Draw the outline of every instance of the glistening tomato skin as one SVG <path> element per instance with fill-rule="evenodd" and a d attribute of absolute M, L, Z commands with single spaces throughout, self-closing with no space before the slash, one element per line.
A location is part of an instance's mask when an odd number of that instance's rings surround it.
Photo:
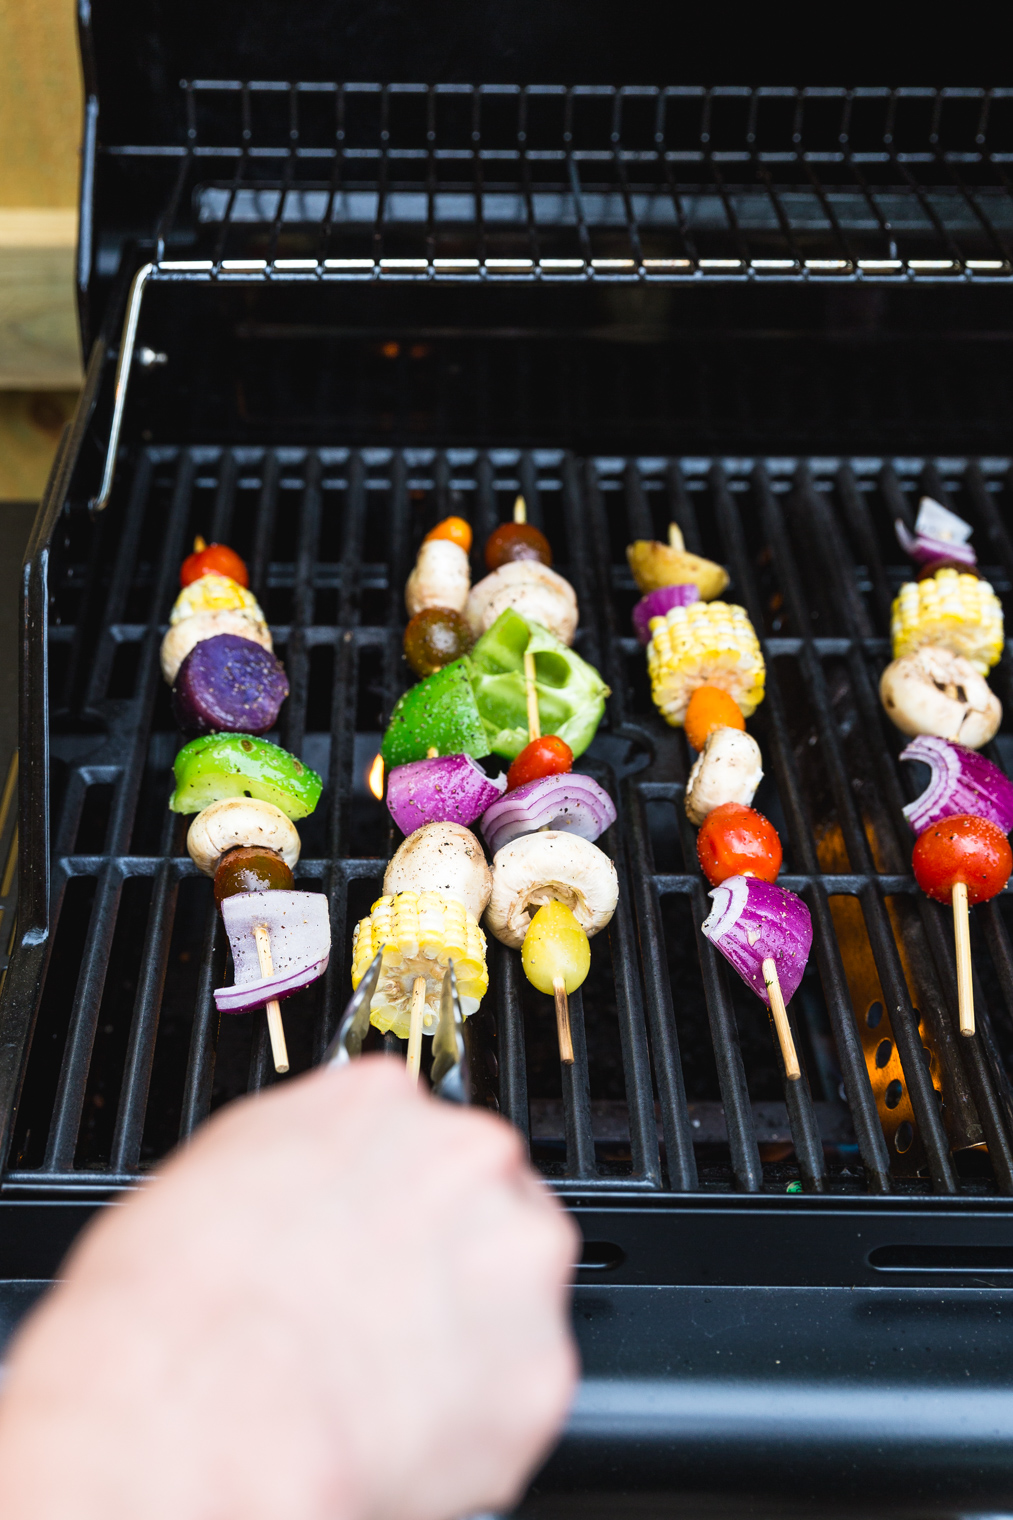
<path fill-rule="evenodd" d="M 244 587 L 249 586 L 249 576 L 245 563 L 239 555 L 227 545 L 211 544 L 189 555 L 183 562 L 180 573 L 180 586 L 185 587 L 210 572 L 228 576 Z"/>
<path fill-rule="evenodd" d="M 520 786 L 546 776 L 566 773 L 572 770 L 573 754 L 570 746 L 556 735 L 545 735 L 530 742 L 513 761 L 507 772 L 507 790 L 511 791 Z"/>
<path fill-rule="evenodd" d="M 711 885 L 716 886 L 732 876 L 749 875 L 768 882 L 775 882 L 782 863 L 782 849 L 778 834 L 771 823 L 759 812 L 742 804 L 726 803 L 716 808 L 708 815 L 697 836 L 697 852 L 701 867 Z"/>
<path fill-rule="evenodd" d="M 543 533 L 532 524 L 509 522 L 496 528 L 487 541 L 485 549 L 485 559 L 488 570 L 494 571 L 507 563 L 522 560 L 534 560 L 551 567 L 552 563 L 552 552 L 548 541 Z"/>
<path fill-rule="evenodd" d="M 916 841 L 912 854 L 913 871 L 918 885 L 928 896 L 945 903 L 951 902 L 953 886 L 961 881 L 966 885 L 969 904 L 988 901 L 1004 887 L 1013 869 L 1013 856 L 1008 839 L 993 822 L 971 815 L 960 815 L 942 820 L 922 833 Z"/>

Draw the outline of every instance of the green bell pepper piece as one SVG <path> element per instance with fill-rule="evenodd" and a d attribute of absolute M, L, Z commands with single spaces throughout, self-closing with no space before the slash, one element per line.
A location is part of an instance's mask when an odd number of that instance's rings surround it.
<path fill-rule="evenodd" d="M 609 692 L 598 671 L 539 624 L 528 621 L 509 607 L 479 640 L 470 654 L 472 688 L 492 752 L 513 760 L 529 742 L 526 691 L 523 668 L 525 651 L 530 648 L 534 656 L 539 715 L 542 733 L 559 735 L 570 747 L 576 758 L 589 746 L 604 713 L 605 699 Z"/>
<path fill-rule="evenodd" d="M 435 747 L 440 755 L 467 754 L 479 759 L 490 752 L 486 731 L 475 702 L 467 659 L 460 659 L 428 676 L 406 692 L 395 706 L 380 750 L 387 770 L 426 758 L 429 749 Z"/>
<path fill-rule="evenodd" d="M 239 733 L 216 733 L 195 738 L 179 750 L 174 763 L 176 788 L 169 804 L 171 810 L 187 814 L 199 812 L 214 802 L 229 798 L 247 796 L 274 803 L 293 821 L 308 816 L 316 806 L 322 791 L 322 778 L 285 749 L 265 739 Z"/>

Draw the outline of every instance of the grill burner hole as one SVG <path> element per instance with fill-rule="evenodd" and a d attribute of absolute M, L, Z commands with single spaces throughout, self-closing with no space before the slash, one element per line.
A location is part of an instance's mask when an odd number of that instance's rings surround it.
<path fill-rule="evenodd" d="M 889 1062 L 891 1058 L 893 1050 L 892 1040 L 884 1039 L 877 1048 L 875 1058 L 877 1068 L 884 1068 Z"/>
<path fill-rule="evenodd" d="M 867 1011 L 866 1020 L 867 1025 L 870 1029 L 874 1029 L 878 1027 L 882 1020 L 884 1011 L 882 1003 L 878 1000 L 871 1003 Z"/>
<path fill-rule="evenodd" d="M 909 1150 L 913 1142 L 914 1136 L 913 1125 L 906 1120 L 899 1125 L 894 1138 L 894 1145 L 897 1153 L 903 1155 Z"/>
<path fill-rule="evenodd" d="M 887 1087 L 885 1095 L 886 1108 L 893 1110 L 900 1102 L 903 1095 L 903 1085 L 900 1080 L 894 1079 Z"/>

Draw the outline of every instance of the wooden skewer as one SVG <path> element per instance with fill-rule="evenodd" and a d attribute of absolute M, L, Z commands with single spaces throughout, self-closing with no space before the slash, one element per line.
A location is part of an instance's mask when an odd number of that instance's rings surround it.
<path fill-rule="evenodd" d="M 762 972 L 770 1000 L 771 1009 L 788 1079 L 792 1081 L 800 1080 L 801 1072 L 774 959 L 768 957 L 762 961 Z"/>
<path fill-rule="evenodd" d="M 280 1007 L 278 1000 L 271 1000 L 266 1006 L 267 1019 L 275 1071 L 283 1075 L 289 1071 L 289 1061 L 285 1036 Z M 258 925 L 253 927 L 262 977 L 271 977 L 274 970 L 268 928 L 264 925 Z"/>
<path fill-rule="evenodd" d="M 524 673 L 527 703 L 527 719 L 529 734 L 529 742 L 541 737 L 536 681 L 535 661 L 533 651 L 526 650 L 524 656 Z"/>
<path fill-rule="evenodd" d="M 677 523 L 670 522 L 668 530 L 668 539 L 669 547 L 680 552 L 684 552 L 685 548 L 684 538 L 682 532 Z"/>
<path fill-rule="evenodd" d="M 952 892 L 958 992 L 959 1028 L 962 1036 L 969 1037 L 975 1035 L 975 1020 L 969 928 L 969 914 L 966 883 L 958 882 L 952 887 Z"/>
<path fill-rule="evenodd" d="M 429 746 L 427 749 L 427 758 L 436 758 L 439 754 L 438 746 Z"/>
<path fill-rule="evenodd" d="M 524 525 L 527 521 L 525 498 L 519 493 L 515 499 L 513 510 L 513 522 Z"/>
<path fill-rule="evenodd" d="M 206 542 L 201 535 L 197 535 L 194 540 L 193 548 L 193 552 L 200 553 L 207 547 Z"/>
<path fill-rule="evenodd" d="M 412 991 L 407 1061 L 407 1070 L 413 1084 L 417 1084 L 420 1070 L 423 1024 L 427 984 L 426 977 L 420 975 L 415 978 Z"/>
<path fill-rule="evenodd" d="M 557 975 L 553 982 L 560 1059 L 563 1064 L 573 1065 L 574 1059 L 567 994 L 563 977 Z"/>

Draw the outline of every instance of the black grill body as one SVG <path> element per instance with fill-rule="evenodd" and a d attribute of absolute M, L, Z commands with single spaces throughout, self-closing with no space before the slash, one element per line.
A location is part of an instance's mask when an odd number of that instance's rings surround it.
<path fill-rule="evenodd" d="M 165 801 L 177 738 L 157 660 L 180 561 L 195 533 L 232 543 L 245 557 L 293 687 L 277 737 L 325 775 L 324 800 L 303 831 L 299 879 L 329 893 L 334 944 L 328 977 L 286 1005 L 294 1070 L 319 1060 L 347 997 L 351 929 L 375 896 L 396 836 L 365 783 L 389 711 L 410 677 L 401 655 L 404 582 L 423 533 L 451 510 L 469 517 L 479 546 L 522 491 L 581 602 L 579 646 L 613 688 L 606 721 L 583 763 L 615 796 L 620 818 L 604 842 L 620 873 L 620 906 L 572 1008 L 576 1062 L 559 1067 L 552 1022 L 512 954 L 493 945 L 490 997 L 467 1028 L 478 1100 L 513 1121 L 585 1234 L 574 1309 L 586 1376 L 567 1436 L 524 1504 L 527 1513 L 980 1515 L 1010 1506 L 1009 1289 L 1013 1267 L 1013 964 L 1008 893 L 973 914 L 978 1037 L 958 1039 L 952 937 L 945 914 L 914 891 L 903 803 L 920 788 L 877 701 L 893 594 L 909 573 L 892 531 L 927 492 L 970 519 L 985 575 L 1013 611 L 1008 438 L 1008 92 L 670 88 L 646 57 L 620 90 L 591 47 L 580 89 L 540 76 L 562 22 L 551 5 L 516 54 L 516 76 L 482 52 L 441 52 L 440 86 L 345 84 L 374 54 L 341 12 L 347 71 L 327 70 L 279 20 L 286 79 L 249 16 L 229 38 L 104 5 L 82 27 L 89 86 L 80 295 L 92 355 L 79 412 L 61 447 L 24 565 L 18 908 L 0 1007 L 0 1266 L 12 1315 L 55 1270 L 78 1228 L 226 1101 L 274 1081 L 262 1016 L 216 1019 L 211 991 L 227 975 L 225 934 Z M 803 895 L 815 923 L 812 962 L 790 1010 L 805 1077 L 787 1084 L 767 1020 L 698 934 L 708 904 L 682 802 L 690 752 L 654 711 L 628 617 L 636 596 L 623 548 L 676 520 L 690 548 L 722 561 L 765 646 L 769 690 L 754 724 L 767 772 L 757 801 L 785 842 L 784 884 Z M 113 375 L 132 281 L 141 268 L 135 360 Z M 123 381 L 127 397 L 109 504 L 95 503 Z M 1013 700 L 1009 653 L 992 675 L 1008 714 Z M 990 757 L 1013 762 L 1008 716 Z"/>

